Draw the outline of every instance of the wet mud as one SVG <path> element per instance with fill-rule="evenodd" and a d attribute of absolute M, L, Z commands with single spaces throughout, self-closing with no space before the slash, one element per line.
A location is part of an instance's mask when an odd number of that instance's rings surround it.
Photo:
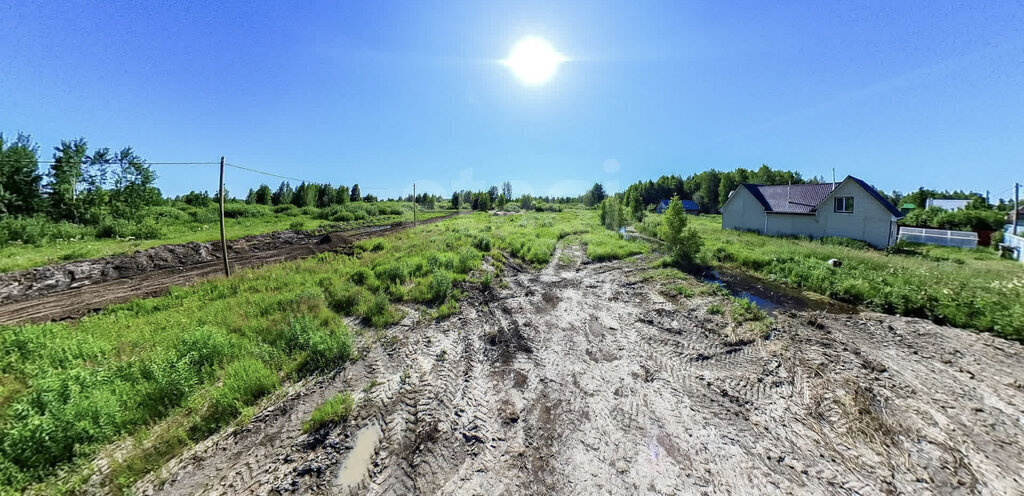
<path fill-rule="evenodd" d="M 257 413 L 247 425 L 220 432 L 135 485 L 139 494 L 1024 494 L 1024 346 L 926 321 L 864 312 L 855 315 L 779 310 L 769 339 L 746 334 L 746 328 L 706 310 L 710 304 L 728 305 L 724 295 L 671 299 L 656 284 L 640 277 L 642 266 L 628 262 L 588 263 L 582 247 L 559 247 L 551 265 L 541 272 L 506 266 L 507 288 L 469 289 L 458 314 L 440 323 L 421 318 L 413 307 L 403 321 L 361 346 L 362 358 L 326 376 L 292 386 L 291 393 Z M 307 436 L 300 427 L 316 406 L 340 391 L 352 391 L 358 399 L 351 420 Z"/>

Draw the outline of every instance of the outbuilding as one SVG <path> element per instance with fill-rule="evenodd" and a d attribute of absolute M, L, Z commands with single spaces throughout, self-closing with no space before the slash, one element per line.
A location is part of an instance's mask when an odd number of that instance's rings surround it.
<path fill-rule="evenodd" d="M 685 213 L 691 215 L 699 215 L 699 206 L 694 200 L 680 200 Z M 667 210 L 671 200 L 663 199 L 656 207 L 655 211 L 660 214 Z"/>
<path fill-rule="evenodd" d="M 812 238 L 839 237 L 861 240 L 877 248 L 884 248 L 896 243 L 898 229 L 897 222 L 904 215 L 874 188 L 858 178 L 847 176 L 842 182 L 768 186 L 743 183 L 731 194 L 721 209 L 723 228 L 755 232 L 776 236 L 807 236 Z"/>

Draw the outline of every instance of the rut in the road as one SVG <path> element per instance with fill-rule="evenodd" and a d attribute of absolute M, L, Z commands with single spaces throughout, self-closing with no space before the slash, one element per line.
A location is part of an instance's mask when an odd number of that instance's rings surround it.
<path fill-rule="evenodd" d="M 781 315 L 769 340 L 735 340 L 728 319 L 706 313 L 706 306 L 721 296 L 673 300 L 663 296 L 654 284 L 634 278 L 642 267 L 628 262 L 589 264 L 580 247 L 560 248 L 548 269 L 538 272 L 506 268 L 507 288 L 471 293 L 460 314 L 441 323 L 423 323 L 413 313 L 365 351 L 365 358 L 332 376 L 306 386 L 253 418 L 244 429 L 219 434 L 138 485 L 140 492 L 235 494 L 308 493 L 398 494 L 693 493 L 1022 493 L 1024 391 L 1020 345 L 916 320 L 870 314 L 855 316 Z M 360 399 L 353 420 L 306 436 L 300 426 L 316 406 L 338 391 L 354 391 Z M 355 469 L 364 477 L 352 486 L 350 457 L 359 431 L 381 433 L 369 464 Z"/>

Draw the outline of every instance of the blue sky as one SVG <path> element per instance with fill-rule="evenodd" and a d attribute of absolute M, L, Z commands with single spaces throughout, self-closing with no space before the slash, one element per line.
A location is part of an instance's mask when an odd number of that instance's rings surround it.
<path fill-rule="evenodd" d="M 766 164 L 811 175 L 856 175 L 884 189 L 907 191 L 919 187 L 981 190 L 1004 196 L 1013 181 L 1024 181 L 1024 8 L 1020 2 L 628 2 L 263 2 L 255 7 L 239 2 L 8 2 L 0 3 L 0 131 L 32 133 L 46 154 L 63 138 L 86 136 L 91 147 L 131 145 L 149 161 L 207 161 L 226 155 L 229 162 L 320 182 L 360 184 L 364 192 L 385 196 L 408 193 L 414 181 L 420 189 L 445 195 L 455 188 L 482 188 L 510 179 L 515 193 L 577 194 L 597 180 L 616 191 L 639 179 Z M 541 36 L 570 59 L 547 85 L 525 87 L 499 61 L 523 36 Z M 214 167 L 162 166 L 159 184 L 167 195 L 216 187 Z M 263 181 L 275 186 L 279 180 L 229 169 L 227 186 L 235 195 Z"/>

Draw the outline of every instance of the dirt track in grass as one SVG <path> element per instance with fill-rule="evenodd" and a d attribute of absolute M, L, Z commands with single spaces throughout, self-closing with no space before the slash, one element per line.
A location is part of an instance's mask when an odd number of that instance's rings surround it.
<path fill-rule="evenodd" d="M 1019 344 L 920 320 L 865 313 L 851 316 L 781 311 L 768 338 L 752 338 L 725 317 L 707 313 L 709 304 L 729 304 L 722 296 L 666 297 L 653 282 L 641 280 L 642 266 L 628 262 L 587 264 L 581 247 L 560 248 L 549 267 L 539 272 L 506 266 L 507 287 L 471 291 L 458 315 L 439 323 L 419 319 L 415 312 L 362 347 L 363 358 L 330 375 L 295 386 L 291 393 L 254 416 L 245 427 L 223 431 L 136 484 L 139 493 L 190 494 L 635 494 L 1024 494 L 1024 348 Z M 354 392 L 359 402 L 350 421 L 306 435 L 300 427 L 317 405 L 341 390 Z"/>
<path fill-rule="evenodd" d="M 160 246 L 129 254 L 86 260 L 10 273 L 0 275 L 0 324 L 33 323 L 73 319 L 114 304 L 162 295 L 172 286 L 181 286 L 223 274 L 221 242 L 193 243 Z M 308 257 L 324 251 L 351 251 L 353 242 L 392 233 L 412 227 L 411 221 L 320 234 L 298 231 L 283 231 L 246 237 L 228 241 L 229 261 L 232 270 L 236 270 Z M 448 215 L 418 222 L 422 224 L 437 222 L 452 217 Z"/>

